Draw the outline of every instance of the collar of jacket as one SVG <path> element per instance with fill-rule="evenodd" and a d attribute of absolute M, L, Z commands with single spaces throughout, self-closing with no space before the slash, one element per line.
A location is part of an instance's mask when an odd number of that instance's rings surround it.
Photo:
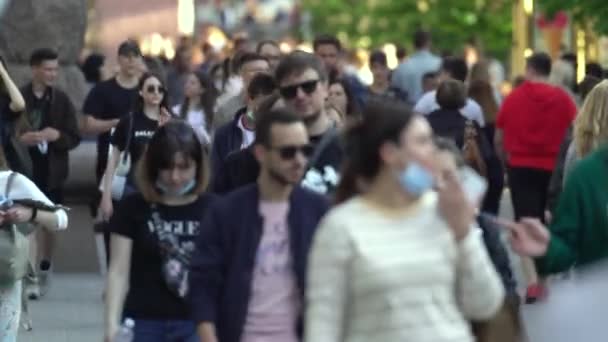
<path fill-rule="evenodd" d="M 22 90 L 24 96 L 26 100 L 26 106 L 28 103 L 32 104 L 31 100 L 35 99 L 37 97 L 34 93 L 33 87 L 33 83 L 29 82 Z M 44 97 L 48 96 L 51 103 L 54 99 L 55 95 L 55 88 L 53 87 L 46 87 L 45 92 L 46 93 L 42 96 Z M 30 101 L 27 100 L 29 99 Z"/>

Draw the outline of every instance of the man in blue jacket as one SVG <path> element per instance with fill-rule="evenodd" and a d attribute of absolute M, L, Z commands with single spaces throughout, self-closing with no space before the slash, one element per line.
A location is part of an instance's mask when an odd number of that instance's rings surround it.
<path fill-rule="evenodd" d="M 313 151 L 303 119 L 287 111 L 272 111 L 261 115 L 256 123 L 256 141 L 254 147 L 254 154 L 260 166 L 260 174 L 256 183 L 239 189 L 218 200 L 210 209 L 202 226 L 191 268 L 191 299 L 193 319 L 197 322 L 200 338 L 206 342 L 252 342 L 256 341 L 277 342 L 299 342 L 305 286 L 306 261 L 316 226 L 330 206 L 325 197 L 306 190 L 297 185 L 303 176 L 308 158 Z"/>

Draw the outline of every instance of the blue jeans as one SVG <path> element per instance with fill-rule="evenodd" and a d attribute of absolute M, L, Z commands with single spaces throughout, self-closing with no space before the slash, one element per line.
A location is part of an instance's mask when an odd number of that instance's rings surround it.
<path fill-rule="evenodd" d="M 135 320 L 134 337 L 133 342 L 200 342 L 194 322 L 173 320 L 169 321 L 153 320 Z"/>

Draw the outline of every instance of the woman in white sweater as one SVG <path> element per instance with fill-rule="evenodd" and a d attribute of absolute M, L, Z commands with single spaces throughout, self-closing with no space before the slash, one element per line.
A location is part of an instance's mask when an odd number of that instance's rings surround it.
<path fill-rule="evenodd" d="M 408 109 L 396 104 L 370 103 L 364 112 L 362 121 L 347 133 L 347 159 L 342 181 L 336 196 L 340 204 L 328 214 L 321 224 L 314 241 L 309 262 L 305 334 L 306 342 L 443 342 L 473 342 L 469 320 L 483 320 L 492 317 L 502 304 L 504 293 L 503 286 L 487 254 L 478 229 L 474 228 L 475 208 L 468 202 L 455 174 L 444 174 L 440 184 L 434 181 L 434 146 L 432 130 L 424 118 L 412 115 Z"/>

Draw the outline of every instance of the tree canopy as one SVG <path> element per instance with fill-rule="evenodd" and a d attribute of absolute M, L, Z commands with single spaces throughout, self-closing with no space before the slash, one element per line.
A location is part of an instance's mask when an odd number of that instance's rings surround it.
<path fill-rule="evenodd" d="M 411 46 L 413 32 L 420 28 L 430 31 L 433 36 L 433 43 L 437 50 L 459 52 L 467 41 L 479 43 L 484 51 L 502 59 L 507 57 L 511 47 L 512 5 L 514 0 L 303 0 L 304 8 L 312 13 L 312 27 L 315 33 L 334 33 L 347 44 L 354 47 L 372 48 L 387 43 L 394 43 L 398 45 Z"/>

